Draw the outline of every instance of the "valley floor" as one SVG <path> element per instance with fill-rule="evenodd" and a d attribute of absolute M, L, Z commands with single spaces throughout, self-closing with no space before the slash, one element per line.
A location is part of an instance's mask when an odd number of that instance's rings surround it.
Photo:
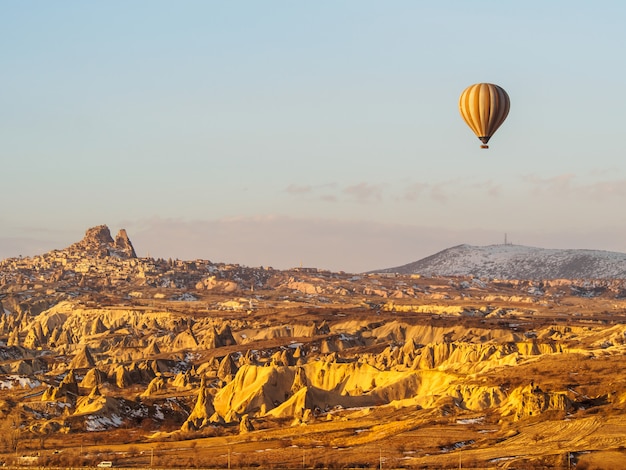
<path fill-rule="evenodd" d="M 591 297 L 569 286 L 543 286 L 540 294 L 530 285 L 474 283 L 470 280 L 379 277 L 371 288 L 360 282 L 361 295 L 350 294 L 347 279 L 340 287 L 317 281 L 317 294 L 303 295 L 304 281 L 296 287 L 255 292 L 247 310 L 219 310 L 209 307 L 216 302 L 228 302 L 229 296 L 198 295 L 194 301 L 171 301 L 171 296 L 113 300 L 113 295 L 90 304 L 69 299 L 31 314 L 5 313 L 0 328 L 4 336 L 0 381 L 0 460 L 8 465 L 47 467 L 93 467 L 104 461 L 126 468 L 529 468 L 626 469 L 626 302 L 610 291 Z"/>

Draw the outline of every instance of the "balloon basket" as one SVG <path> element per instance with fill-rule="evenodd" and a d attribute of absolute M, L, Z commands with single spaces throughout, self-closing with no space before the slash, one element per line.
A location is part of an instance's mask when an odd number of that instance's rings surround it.
<path fill-rule="evenodd" d="M 488 149 L 489 147 L 490 146 L 484 144 L 479 147 L 482 149 Z"/>

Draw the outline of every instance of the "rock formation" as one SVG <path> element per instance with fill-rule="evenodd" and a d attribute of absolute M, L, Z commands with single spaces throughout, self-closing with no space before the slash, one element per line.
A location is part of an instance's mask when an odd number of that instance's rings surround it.
<path fill-rule="evenodd" d="M 79 396 L 79 389 L 73 369 L 64 377 L 59 387 L 49 386 L 42 396 L 42 401 L 63 401 L 74 404 Z"/>
<path fill-rule="evenodd" d="M 138 258 L 124 230 L 113 241 L 107 227 L 89 229 L 83 240 L 69 247 L 32 258 L 11 259 L 0 262 L 0 334 L 6 343 L 0 345 L 0 418 L 9 416 L 18 396 L 25 400 L 11 418 L 32 434 L 71 432 L 76 443 L 94 431 L 141 427 L 144 436 L 159 428 L 158 439 L 219 437 L 236 445 L 283 434 L 290 423 L 304 428 L 289 431 L 304 442 L 308 428 L 323 449 L 340 448 L 344 454 L 359 446 L 393 442 L 383 449 L 408 468 L 447 468 L 451 462 L 422 464 L 422 454 L 442 458 L 462 447 L 472 459 L 502 447 L 512 431 L 519 432 L 519 443 L 525 450 L 530 439 L 523 427 L 542 428 L 543 420 L 560 419 L 539 431 L 575 423 L 594 424 L 586 436 L 611 428 L 612 438 L 602 437 L 614 449 L 626 442 L 617 419 L 626 400 L 620 366 L 626 347 L 626 281 L 614 279 L 536 281 L 465 278 L 426 278 L 408 275 L 355 275 L 300 268 L 283 271 L 209 262 Z M 562 445 L 550 436 L 551 453 L 597 445 L 601 441 L 580 440 Z M 449 442 L 449 436 L 470 435 L 480 443 Z M 486 468 L 503 455 L 495 453 L 480 458 Z M 281 452 L 296 452 L 290 447 L 281 447 Z M 558 439 L 568 438 L 565 429 Z"/>
<path fill-rule="evenodd" d="M 67 248 L 69 252 L 92 256 L 98 258 L 110 256 L 114 256 L 126 258 L 136 258 L 136 254 L 132 244 L 125 230 L 121 228 L 115 240 L 112 237 L 109 229 L 105 224 L 88 229 L 83 239 Z"/>
<path fill-rule="evenodd" d="M 181 428 L 182 431 L 189 431 L 198 430 L 208 426 L 215 411 L 211 402 L 211 397 L 209 388 L 208 388 L 205 380 L 203 377 L 198 393 L 196 403 L 190 415 Z"/>
<path fill-rule="evenodd" d="M 79 385 L 84 388 L 91 389 L 95 387 L 105 383 L 107 380 L 107 375 L 103 372 L 96 368 L 91 368 L 85 375 Z"/>
<path fill-rule="evenodd" d="M 140 396 L 148 397 L 166 389 L 166 381 L 163 376 L 159 375 L 153 379 L 149 384 L 147 388 Z"/>
<path fill-rule="evenodd" d="M 226 382 L 230 382 L 235 376 L 237 372 L 238 367 L 233 358 L 231 354 L 227 354 L 222 360 L 219 365 L 217 373 L 218 377 Z"/>
<path fill-rule="evenodd" d="M 245 433 L 250 432 L 254 430 L 254 428 L 248 414 L 242 416 L 240 421 L 239 428 L 240 433 Z"/>
<path fill-rule="evenodd" d="M 130 258 L 137 258 L 134 248 L 129 238 L 125 229 L 120 229 L 116 237 L 113 245 L 116 253 L 121 253 Z"/>
<path fill-rule="evenodd" d="M 83 345 L 74 357 L 71 362 L 69 366 L 72 369 L 90 369 L 95 367 L 96 363 L 87 345 Z"/>

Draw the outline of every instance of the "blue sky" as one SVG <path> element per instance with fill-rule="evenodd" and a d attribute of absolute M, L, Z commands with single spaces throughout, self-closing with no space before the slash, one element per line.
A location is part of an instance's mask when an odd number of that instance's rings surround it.
<path fill-rule="evenodd" d="M 209 260 L 284 268 L 302 265 L 356 272 L 405 264 L 459 243 L 483 245 L 503 242 L 505 231 L 512 243 L 552 248 L 587 248 L 626 252 L 626 175 L 624 125 L 626 121 L 626 61 L 626 3 L 619 1 L 365 1 L 109 1 L 105 2 L 0 0 L 0 198 L 0 258 L 41 253 L 80 240 L 88 227 L 107 223 L 113 233 L 125 227 L 140 256 Z M 464 88 L 476 82 L 495 82 L 511 96 L 511 113 L 485 150 L 458 115 L 458 98 Z"/>

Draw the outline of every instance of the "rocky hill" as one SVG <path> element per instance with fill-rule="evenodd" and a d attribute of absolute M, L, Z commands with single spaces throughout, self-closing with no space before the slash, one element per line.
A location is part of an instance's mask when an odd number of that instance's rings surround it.
<path fill-rule="evenodd" d="M 375 271 L 382 273 L 417 274 L 432 276 L 471 276 L 494 279 L 531 279 L 535 280 L 558 279 L 626 279 L 626 254 L 606 251 L 571 249 L 547 249 L 508 244 L 504 245 L 477 246 L 463 245 L 452 247 L 418 261 L 397 267 Z"/>
<path fill-rule="evenodd" d="M 67 248 L 68 253 L 77 253 L 82 257 L 99 257 L 114 256 L 122 258 L 136 258 L 136 254 L 133 246 L 127 234 L 125 229 L 121 229 L 113 240 L 109 228 L 105 225 L 100 225 L 87 230 L 83 239 Z"/>
<path fill-rule="evenodd" d="M 453 468 L 461 461 L 476 468 L 548 468 L 583 462 L 591 457 L 622 459 L 626 445 L 626 375 L 621 364 L 626 353 L 626 279 L 522 279 L 505 281 L 492 276 L 435 277 L 381 273 L 357 275 L 302 268 L 283 271 L 217 263 L 206 260 L 183 261 L 136 257 L 132 243 L 123 229 L 114 240 L 105 225 L 89 229 L 82 240 L 63 249 L 33 257 L 0 260 L 0 461 L 42 467 L 92 467 L 101 461 L 115 461 L 115 466 L 155 468 L 381 468 L 427 468 Z M 622 461 L 601 468 L 623 468 Z M 460 258 L 452 252 L 450 264 Z"/>

